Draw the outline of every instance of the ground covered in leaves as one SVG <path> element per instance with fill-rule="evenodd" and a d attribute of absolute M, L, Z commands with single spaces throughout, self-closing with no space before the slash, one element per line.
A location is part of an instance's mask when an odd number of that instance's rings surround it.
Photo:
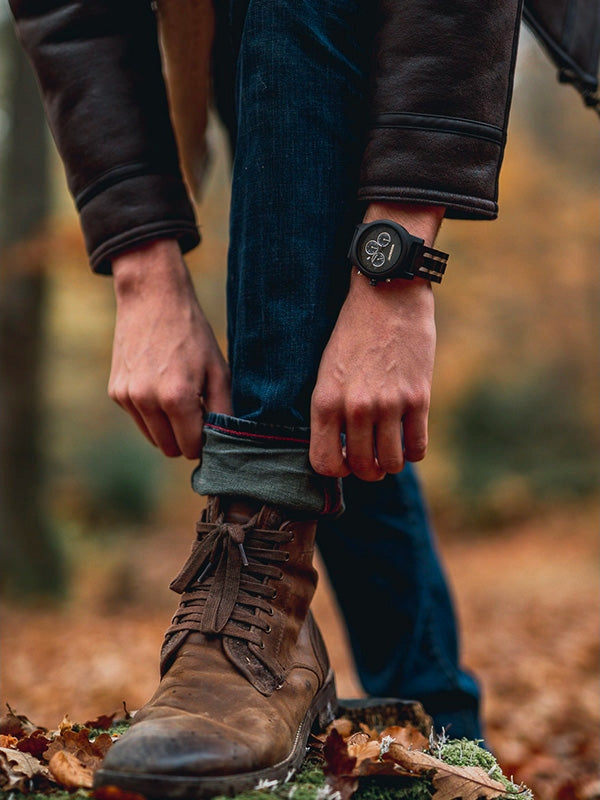
<path fill-rule="evenodd" d="M 353 798 L 367 800 L 436 800 L 532 800 L 531 792 L 504 776 L 494 757 L 476 742 L 449 739 L 444 733 L 438 735 L 432 730 L 431 721 L 418 703 L 400 702 L 377 706 L 372 701 L 364 707 L 339 708 L 341 715 L 326 730 L 311 737 L 305 763 L 297 774 L 292 769 L 283 780 L 261 780 L 254 789 L 238 795 L 238 800 L 349 800 Z M 23 715 L 18 715 L 9 707 L 0 720 L 0 791 L 9 800 L 44 796 L 62 800 L 66 791 L 100 800 L 143 800 L 143 796 L 110 787 L 93 788 L 93 777 L 108 751 L 129 726 L 132 718 L 125 707 L 122 715 L 103 716 L 83 724 L 74 724 L 66 717 L 54 731 L 39 728 Z"/>
<path fill-rule="evenodd" d="M 452 580 L 463 625 L 465 663 L 477 673 L 483 685 L 487 739 L 504 772 L 530 787 L 538 800 L 598 800 L 600 793 L 598 657 L 599 644 L 597 507 L 575 508 L 554 512 L 532 522 L 514 524 L 484 537 L 441 530 L 444 556 Z M 124 698 L 129 708 L 138 708 L 152 692 L 157 678 L 157 655 L 163 631 L 176 602 L 165 587 L 187 553 L 191 536 L 188 524 L 148 532 L 144 540 L 95 544 L 73 542 L 79 564 L 72 602 L 61 610 L 46 608 L 26 609 L 17 601 L 5 605 L 2 622 L 2 700 L 46 728 L 55 728 L 66 712 L 74 719 L 85 721 L 120 708 Z M 315 606 L 336 668 L 340 696 L 355 696 L 358 688 L 341 629 L 332 611 L 328 594 L 322 586 Z M 312 800 L 297 788 L 296 800 Z M 371 613 L 365 598 L 365 613 Z"/>

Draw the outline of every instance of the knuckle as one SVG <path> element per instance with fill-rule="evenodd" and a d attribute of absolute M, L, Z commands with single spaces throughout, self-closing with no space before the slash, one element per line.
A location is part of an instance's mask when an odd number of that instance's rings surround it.
<path fill-rule="evenodd" d="M 413 389 L 406 397 L 408 407 L 414 409 L 426 410 L 429 408 L 430 400 L 430 392 L 428 386 L 424 386 Z"/>
<path fill-rule="evenodd" d="M 404 459 L 399 458 L 395 457 L 389 457 L 391 458 L 380 459 L 380 465 L 383 470 L 387 473 L 392 474 L 398 473 L 402 471 L 404 467 Z"/>
<path fill-rule="evenodd" d="M 378 471 L 375 467 L 373 460 L 366 459 L 361 457 L 351 457 L 349 460 L 350 467 L 353 473 L 364 480 L 370 480 L 372 475 L 378 475 Z"/>
<path fill-rule="evenodd" d="M 407 460 L 412 461 L 419 461 L 424 459 L 427 451 L 427 440 L 417 440 L 407 449 L 406 456 Z"/>
<path fill-rule="evenodd" d="M 338 406 L 334 396 L 328 393 L 320 392 L 314 392 L 312 398 L 312 412 L 318 416 L 323 418 L 334 416 L 337 412 Z"/>
<path fill-rule="evenodd" d="M 310 462 L 313 469 L 319 474 L 328 477 L 337 477 L 339 474 L 339 465 L 336 466 L 336 462 L 332 459 L 319 455 L 310 455 Z"/>
<path fill-rule="evenodd" d="M 174 416 L 180 412 L 184 403 L 184 399 L 181 392 L 176 388 L 171 389 L 160 397 L 160 406 L 168 416 Z"/>
<path fill-rule="evenodd" d="M 360 397 L 349 401 L 346 408 L 347 417 L 352 423 L 359 424 L 370 418 L 376 405 L 366 398 Z"/>
<path fill-rule="evenodd" d="M 154 405 L 150 392 L 144 387 L 131 387 L 128 392 L 128 397 L 136 408 L 141 412 L 150 411 Z"/>

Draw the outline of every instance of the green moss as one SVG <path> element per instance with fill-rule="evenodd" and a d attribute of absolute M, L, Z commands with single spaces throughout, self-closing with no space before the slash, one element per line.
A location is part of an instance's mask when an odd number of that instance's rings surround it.
<path fill-rule="evenodd" d="M 354 797 L 358 800 L 431 800 L 434 790 L 431 782 L 425 779 L 421 779 L 394 777 L 392 781 L 387 782 L 383 779 L 368 781 L 363 781 Z"/>
<path fill-rule="evenodd" d="M 131 721 L 126 720 L 122 720 L 111 725 L 109 729 L 93 728 L 89 730 L 89 738 L 93 739 L 101 734 L 106 733 L 110 734 L 111 736 L 124 734 L 131 725 Z"/>
<path fill-rule="evenodd" d="M 500 782 L 505 786 L 507 796 L 519 795 L 522 800 L 533 800 L 533 794 L 527 789 L 514 783 L 504 776 L 494 756 L 488 751 L 480 747 L 480 742 L 464 739 L 442 740 L 434 748 L 434 755 L 449 765 L 458 766 L 476 766 L 482 768 L 491 778 Z"/>

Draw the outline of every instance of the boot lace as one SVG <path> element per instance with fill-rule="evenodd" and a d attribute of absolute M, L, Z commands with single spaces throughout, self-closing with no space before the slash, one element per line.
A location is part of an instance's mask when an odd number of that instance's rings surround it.
<path fill-rule="evenodd" d="M 274 612 L 270 601 L 276 597 L 278 590 L 268 584 L 269 579 L 283 580 L 283 573 L 278 564 L 288 561 L 290 554 L 279 547 L 282 543 L 291 542 L 294 536 L 290 531 L 262 530 L 255 527 L 258 514 L 243 524 L 224 522 L 222 513 L 213 524 L 201 521 L 195 526 L 199 537 L 194 543 L 189 557 L 179 574 L 170 585 L 171 589 L 183 596 L 165 638 L 185 631 L 214 635 L 220 634 L 234 636 L 263 647 L 262 632 L 270 633 L 270 625 L 256 613 L 261 610 L 272 616 Z"/>

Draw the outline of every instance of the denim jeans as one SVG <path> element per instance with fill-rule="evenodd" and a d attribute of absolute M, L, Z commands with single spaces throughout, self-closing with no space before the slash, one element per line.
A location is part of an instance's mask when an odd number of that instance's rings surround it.
<path fill-rule="evenodd" d="M 366 100 L 373 35 L 372 14 L 367 0 L 234 0 L 217 3 L 216 89 L 218 106 L 236 146 L 233 169 L 227 292 L 229 357 L 232 370 L 233 416 L 207 415 L 202 463 L 193 476 L 193 487 L 201 494 L 247 495 L 255 499 L 319 515 L 319 544 L 348 627 L 360 679 L 369 695 L 420 698 L 438 726 L 451 725 L 451 735 L 478 738 L 478 689 L 473 679 L 459 667 L 454 613 L 418 485 L 411 467 L 376 484 L 345 479 L 346 512 L 342 513 L 340 482 L 316 475 L 308 462 L 310 399 L 320 360 L 348 288 L 349 268 L 346 255 L 353 228 L 362 215 L 355 198 L 368 111 Z"/>

